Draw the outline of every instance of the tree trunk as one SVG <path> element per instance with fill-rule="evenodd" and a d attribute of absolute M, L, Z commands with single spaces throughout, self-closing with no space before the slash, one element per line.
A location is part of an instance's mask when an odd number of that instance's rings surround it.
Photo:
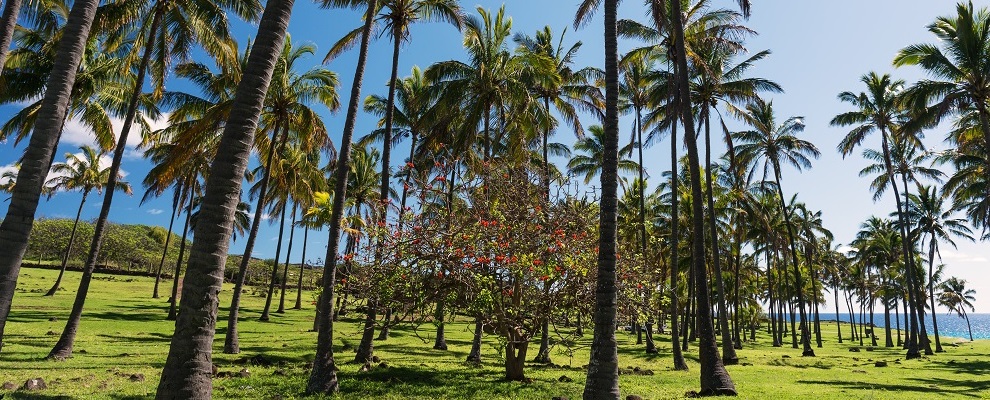
<path fill-rule="evenodd" d="M 839 299 L 838 294 L 839 290 L 838 286 L 833 287 L 834 301 L 834 305 L 835 309 L 836 321 L 838 336 L 838 344 L 843 342 L 841 331 L 841 321 L 839 311 L 838 303 Z"/>
<path fill-rule="evenodd" d="M 59 340 L 49 354 L 47 358 L 63 359 L 71 356 L 72 348 L 87 295 L 90 283 L 100 252 L 111 206 L 117 184 L 120 178 L 119 173 L 129 134 L 136 116 L 138 103 L 141 94 L 146 73 L 152 53 L 153 46 L 149 41 L 145 46 L 138 70 L 134 88 L 129 100 L 127 112 L 114 151 L 100 213 L 95 224 L 93 237 L 80 283 L 70 316 Z M 155 32 L 161 22 L 162 14 L 157 8 L 148 32 Z"/>
<path fill-rule="evenodd" d="M 84 54 L 91 28 L 100 0 L 75 0 L 63 31 L 63 39 L 58 42 L 55 60 L 46 84 L 45 95 L 38 114 L 39 118 L 23 156 L 22 163 L 17 175 L 18 184 L 14 187 L 6 215 L 0 224 L 0 248 L 5 249 L 0 255 L 0 352 L 3 347 L 4 330 L 10 310 L 23 257 L 27 247 L 43 185 L 59 140 L 62 124 L 66 117 L 79 64 Z M 18 0 L 8 0 L 8 7 Z"/>
<path fill-rule="evenodd" d="M 273 260 L 273 266 L 270 275 L 270 279 L 268 287 L 265 305 L 262 313 L 258 320 L 262 322 L 268 322 L 270 319 L 270 312 L 271 304 L 273 299 L 275 286 L 278 275 L 279 260 L 281 255 L 284 233 L 284 225 L 286 213 L 286 209 L 288 205 L 288 199 L 280 211 L 279 228 L 279 232 L 277 241 L 275 257 Z"/>
<path fill-rule="evenodd" d="M 388 306 L 385 310 L 385 314 L 383 319 L 383 323 L 379 331 L 379 335 L 375 340 L 383 341 L 388 339 L 390 334 L 390 328 L 393 322 L 392 320 L 393 316 L 393 308 Z"/>
<path fill-rule="evenodd" d="M 240 300 L 245 282 L 246 275 L 262 219 L 270 178 L 276 147 L 275 142 L 281 132 L 282 137 L 278 147 L 284 146 L 286 142 L 288 129 L 281 127 L 281 119 L 276 118 L 272 132 L 271 143 L 266 159 L 266 167 L 260 183 L 258 200 L 250 229 L 234 283 L 230 307 L 228 313 L 227 327 L 223 352 L 227 354 L 239 354 L 239 343 L 238 324 Z"/>
<path fill-rule="evenodd" d="M 725 365 L 734 365 L 739 363 L 732 340 L 728 322 L 728 314 L 726 305 L 724 277 L 722 273 L 720 251 L 720 244 L 718 236 L 717 221 L 714 199 L 712 181 L 714 177 L 711 160 L 710 125 L 710 118 L 707 106 L 704 111 L 706 164 L 705 170 L 706 192 L 709 224 L 709 231 L 711 252 L 714 269 L 716 288 L 716 298 L 718 313 L 718 323 L 721 336 L 722 360 Z"/>
<path fill-rule="evenodd" d="M 944 350 L 941 345 L 937 320 L 934 290 L 935 283 L 933 279 L 933 265 L 936 248 L 936 237 L 934 232 L 930 232 L 929 255 L 929 266 L 928 275 L 929 297 L 931 304 L 931 312 L 933 323 L 933 327 L 936 347 L 935 352 L 939 353 L 944 352 Z"/>
<path fill-rule="evenodd" d="M 288 247 L 286 251 L 286 258 L 285 265 L 283 269 L 279 306 L 275 312 L 280 314 L 285 313 L 285 295 L 288 277 L 287 272 L 289 267 L 291 254 L 294 238 L 294 234 L 296 222 L 296 214 L 297 208 L 295 204 L 293 207 L 290 226 L 290 233 Z"/>
<path fill-rule="evenodd" d="M 594 315 L 594 332 L 586 382 L 583 394 L 584 399 L 618 399 L 620 395 L 619 389 L 617 344 L 615 337 L 617 312 L 616 259 L 617 188 L 618 184 L 617 166 L 618 158 L 618 81 L 617 0 L 604 0 L 605 44 L 605 89 L 604 150 L 600 181 L 602 189 L 602 197 L 600 203 L 600 233 L 598 245 L 596 293 Z"/>
<path fill-rule="evenodd" d="M 780 182 L 780 167 L 775 160 L 773 167 L 778 194 L 780 198 L 781 212 L 784 217 L 787 230 L 791 256 L 792 268 L 795 275 L 795 288 L 796 292 L 802 332 L 803 350 L 802 356 L 814 357 L 815 353 L 810 344 L 811 338 L 807 323 L 808 319 L 805 310 L 805 301 L 803 291 L 803 283 L 800 270 L 798 265 L 797 250 L 792 224 Z"/>
<path fill-rule="evenodd" d="M 886 336 L 885 341 L 885 347 L 893 347 L 893 339 L 891 327 L 890 311 L 889 303 L 886 298 L 884 300 L 883 298 L 885 328 L 885 332 Z"/>
<path fill-rule="evenodd" d="M 437 300 L 434 316 L 437 326 L 435 342 L 433 349 L 440 350 L 448 350 L 445 334 L 445 324 L 444 319 L 446 313 L 444 309 L 445 302 L 443 296 L 439 296 Z"/>
<path fill-rule="evenodd" d="M 306 394 L 316 394 L 320 393 L 331 394 L 339 391 L 332 350 L 333 336 L 333 305 L 332 301 L 338 259 L 337 252 L 339 248 L 340 224 L 343 214 L 352 138 L 359 105 L 361 88 L 366 64 L 369 44 L 378 4 L 378 0 L 369 0 L 362 32 L 361 43 L 346 116 L 335 173 L 335 186 L 327 253 L 326 257 L 327 265 L 324 270 L 323 283 L 324 297 L 319 309 L 325 314 L 320 320 L 318 332 L 317 347 L 312 369 L 306 388 Z"/>
<path fill-rule="evenodd" d="M 218 305 L 218 296 L 223 280 L 223 272 L 228 252 L 236 207 L 240 199 L 241 186 L 252 148 L 254 136 L 274 67 L 284 44 L 285 34 L 294 0 L 269 0 L 266 5 L 243 77 L 237 87 L 231 113 L 225 126 L 218 153 L 211 167 L 200 209 L 202 215 L 197 227 L 183 287 L 183 301 L 168 355 L 156 395 L 156 399 L 209 399 L 212 393 L 212 350 Z"/>
<path fill-rule="evenodd" d="M 507 381 L 525 381 L 526 379 L 524 372 L 525 360 L 529 342 L 513 329 L 510 329 L 505 349 L 505 377 Z"/>
<path fill-rule="evenodd" d="M 671 220 L 671 235 L 669 241 L 671 262 L 670 273 L 671 328 L 671 339 L 674 370 L 684 371 L 688 369 L 679 341 L 678 314 L 680 310 L 678 299 L 679 257 L 679 245 L 680 241 L 679 230 L 678 196 L 677 143 L 677 127 L 676 118 L 672 120 L 671 135 Z"/>
<path fill-rule="evenodd" d="M 481 346 L 483 331 L 483 327 L 481 317 L 476 317 L 471 349 L 467 358 L 466 361 L 470 363 L 480 364 L 481 360 Z"/>
<path fill-rule="evenodd" d="M 373 294 L 367 300 L 366 304 L 367 312 L 362 333 L 362 337 L 355 356 L 354 362 L 361 364 L 371 361 L 374 354 L 374 346 L 373 342 L 374 336 L 374 330 L 377 316 L 378 303 Z"/>
<path fill-rule="evenodd" d="M 919 346 L 924 346 L 924 351 L 925 355 L 934 355 L 930 339 L 928 338 L 925 319 L 924 300 L 924 291 L 920 282 L 920 278 L 914 275 L 916 273 L 915 260 L 915 249 L 914 240 L 909 228 L 905 225 L 904 230 L 905 234 L 903 237 L 908 239 L 902 241 L 908 248 L 908 253 L 910 256 L 906 264 L 910 272 L 909 288 L 914 293 L 916 300 L 916 308 L 918 323 L 918 342 Z M 901 174 L 902 182 L 904 189 L 904 206 L 906 211 L 909 200 L 910 186 L 909 188 L 906 174 Z M 911 223 L 906 218 L 905 223 Z"/>
<path fill-rule="evenodd" d="M 156 272 L 156 276 L 153 294 L 153 298 L 159 298 L 159 290 L 161 274 L 169 247 L 170 242 L 173 232 L 173 227 L 176 215 L 178 209 L 179 195 L 181 191 L 181 186 L 176 186 L 174 190 L 173 205 L 168 232 L 164 246 L 163 253 L 158 267 Z"/>
<path fill-rule="evenodd" d="M 63 257 L 59 274 L 54 284 L 44 296 L 53 296 L 59 288 L 63 277 L 66 270 L 67 264 L 76 235 L 78 224 L 83 208 L 89 193 L 89 190 L 84 190 L 74 223 L 70 234 L 70 238 Z"/>
<path fill-rule="evenodd" d="M 304 230 L 302 253 L 302 257 L 300 265 L 297 287 L 297 295 L 295 304 L 293 308 L 297 310 L 302 308 L 302 287 L 303 277 L 305 269 L 306 263 L 306 253 L 308 242 L 308 234 L 309 228 L 307 225 Z"/>
<path fill-rule="evenodd" d="M 2 74 L 8 54 L 17 22 L 22 0 L 7 0 L 0 18 L 0 74 Z"/>
<path fill-rule="evenodd" d="M 168 311 L 167 320 L 176 320 L 177 316 L 178 294 L 178 287 L 181 271 L 182 261 L 186 246 L 187 237 L 191 216 L 191 208 L 193 201 L 193 194 L 191 190 L 188 195 L 189 197 L 189 206 L 186 211 L 186 218 L 183 229 L 182 239 L 176 264 L 173 275 L 173 284 L 169 301 L 170 305 Z"/>

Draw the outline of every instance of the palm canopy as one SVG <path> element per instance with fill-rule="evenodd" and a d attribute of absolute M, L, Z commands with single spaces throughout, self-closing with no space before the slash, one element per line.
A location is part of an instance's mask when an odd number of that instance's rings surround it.
<path fill-rule="evenodd" d="M 872 149 L 865 149 L 862 156 L 873 163 L 863 168 L 859 173 L 859 177 L 867 177 L 875 174 L 876 176 L 871 182 L 870 187 L 873 192 L 874 201 L 878 200 L 890 186 L 890 179 L 897 179 L 896 175 L 903 176 L 907 182 L 920 182 L 922 178 L 930 181 L 941 182 L 945 174 L 940 170 L 930 166 L 934 154 L 923 150 L 915 144 L 902 141 L 896 141 L 889 151 L 892 160 L 893 176 L 888 174 L 884 152 Z"/>
<path fill-rule="evenodd" d="M 936 251 L 938 251 L 937 242 L 947 242 L 955 249 L 956 245 L 954 238 L 961 238 L 974 241 L 971 228 L 966 224 L 966 219 L 954 218 L 955 210 L 945 207 L 945 195 L 934 186 L 920 186 L 917 194 L 910 194 L 906 209 L 909 220 L 913 223 L 915 231 L 911 236 L 918 237 L 922 234 L 932 235 L 929 239 L 934 241 Z"/>
<path fill-rule="evenodd" d="M 939 285 L 942 290 L 939 297 L 939 303 L 948 308 L 953 312 L 955 312 L 961 317 L 965 317 L 967 308 L 971 312 L 976 310 L 973 304 L 976 301 L 975 296 L 975 290 L 966 288 L 966 280 L 960 279 L 956 277 L 951 277 Z"/>
<path fill-rule="evenodd" d="M 849 155 L 871 134 L 877 131 L 882 132 L 884 143 L 893 139 L 890 135 L 899 131 L 908 118 L 907 112 L 902 105 L 902 99 L 905 82 L 901 80 L 895 80 L 888 74 L 879 75 L 875 71 L 864 75 L 859 79 L 866 85 L 866 91 L 858 94 L 848 91 L 844 91 L 838 95 L 838 99 L 856 108 L 835 116 L 830 122 L 830 126 L 854 126 L 838 144 L 837 149 L 843 157 Z M 907 139 L 913 138 L 913 135 L 900 135 Z"/>
<path fill-rule="evenodd" d="M 572 157 L 568 163 L 568 170 L 569 174 L 574 175 L 583 176 L 584 183 L 588 184 L 602 171 L 605 148 L 604 143 L 605 131 L 600 125 L 592 125 L 588 130 L 590 134 L 577 142 L 574 146 L 574 150 L 585 154 L 577 154 Z M 629 152 L 625 149 L 619 150 L 619 160 L 617 166 L 620 172 L 632 173 L 637 172 L 639 167 L 636 162 L 623 158 L 623 155 Z"/>
<path fill-rule="evenodd" d="M 464 15 L 457 0 L 379 0 L 377 4 L 378 8 L 376 20 L 383 23 L 375 26 L 382 34 L 387 33 L 390 40 L 401 42 L 410 40 L 410 27 L 417 22 L 425 21 L 430 22 L 443 22 L 451 24 L 459 30 L 463 28 L 464 22 Z M 328 63 L 360 42 L 363 26 L 359 26 L 346 34 L 335 43 L 331 47 L 324 59 L 324 63 Z M 325 7 L 346 8 L 356 8 L 367 4 L 367 0 L 327 0 L 322 2 Z"/>
<path fill-rule="evenodd" d="M 48 188 L 50 196 L 59 191 L 70 191 L 77 190 L 88 193 L 94 190 L 101 194 L 110 177 L 110 168 L 102 166 L 103 153 L 91 146 L 80 146 L 80 154 L 70 153 L 66 154 L 67 161 L 63 163 L 57 163 L 53 165 L 51 171 L 54 176 L 44 185 Z M 132 193 L 131 185 L 119 178 L 123 176 L 118 174 L 115 190 L 122 191 L 128 194 Z"/>
<path fill-rule="evenodd" d="M 740 143 L 736 148 L 737 153 L 743 163 L 751 165 L 750 176 L 754 174 L 762 160 L 764 173 L 768 172 L 768 166 L 772 166 L 777 174 L 781 164 L 788 164 L 799 170 L 812 167 L 809 157 L 816 158 L 820 156 L 820 152 L 815 145 L 810 142 L 800 139 L 796 135 L 804 131 L 805 125 L 802 117 L 790 117 L 781 123 L 777 124 L 772 103 L 759 98 L 746 105 L 745 109 L 737 115 L 754 129 L 737 132 L 733 135 L 735 140 Z"/>

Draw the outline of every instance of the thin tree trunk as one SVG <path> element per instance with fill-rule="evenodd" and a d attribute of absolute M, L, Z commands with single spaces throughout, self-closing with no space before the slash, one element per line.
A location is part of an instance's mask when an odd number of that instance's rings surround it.
<path fill-rule="evenodd" d="M 302 287 L 303 277 L 305 269 L 306 263 L 306 253 L 308 242 L 308 234 L 309 228 L 307 225 L 304 230 L 302 253 L 302 257 L 300 265 L 297 287 L 297 295 L 295 304 L 293 308 L 298 310 L 302 308 Z"/>
<path fill-rule="evenodd" d="M 777 162 L 774 162 L 774 172 L 777 189 L 780 199 L 781 211 L 785 221 L 789 241 L 792 266 L 795 276 L 795 286 L 797 297 L 798 307 L 801 321 L 802 337 L 804 345 L 802 356 L 814 357 L 815 355 L 810 343 L 811 339 L 807 324 L 808 319 L 805 310 L 805 301 L 803 291 L 803 284 L 799 267 L 797 255 L 797 249 L 792 225 L 782 189 L 780 185 L 780 168 Z"/>
<path fill-rule="evenodd" d="M 2 15 L 0 18 L 0 73 L 2 75 L 7 58 L 21 7 L 22 0 L 6 0 Z"/>
<path fill-rule="evenodd" d="M 262 313 L 258 320 L 262 322 L 268 322 L 270 319 L 270 309 L 274 294 L 274 290 L 278 273 L 279 261 L 281 254 L 284 232 L 286 211 L 288 200 L 286 200 L 286 204 L 282 208 L 280 212 L 279 227 L 279 232 L 277 241 L 275 257 L 273 260 L 273 265 L 270 276 L 265 305 Z"/>
<path fill-rule="evenodd" d="M 369 44 L 378 4 L 378 0 L 369 0 L 362 32 L 360 49 L 349 101 L 334 178 L 335 184 L 326 259 L 327 265 L 324 270 L 323 283 L 324 296 L 319 308 L 325 315 L 319 320 L 317 347 L 312 369 L 306 388 L 306 394 L 316 394 L 320 393 L 331 394 L 339 391 L 335 363 L 332 352 L 333 334 L 333 307 L 332 299 L 335 285 L 340 233 L 340 224 L 343 214 L 352 138 L 358 110 L 361 90 L 367 58 Z"/>
<path fill-rule="evenodd" d="M 606 87 L 605 91 L 604 146 L 602 169 L 600 176 L 602 195 L 600 203 L 600 228 L 598 246 L 596 291 L 594 315 L 594 332 L 586 382 L 583 394 L 584 399 L 618 399 L 620 395 L 619 389 L 617 344 L 615 338 L 617 310 L 616 265 L 616 222 L 618 177 L 617 173 L 618 151 L 618 85 L 617 0 L 604 0 L 605 70 Z"/>
<path fill-rule="evenodd" d="M 101 209 L 94 228 L 94 233 L 84 270 L 70 316 L 59 340 L 49 354 L 47 358 L 58 359 L 63 359 L 71 356 L 73 345 L 87 295 L 90 283 L 100 252 L 111 206 L 117 184 L 120 177 L 120 167 L 127 143 L 127 139 L 136 117 L 138 103 L 142 90 L 153 47 L 150 40 L 145 46 L 138 70 L 134 88 L 129 100 L 127 112 L 119 135 L 110 167 L 108 179 Z M 156 32 L 162 18 L 162 13 L 157 7 L 148 32 Z"/>
<path fill-rule="evenodd" d="M 83 192 L 82 199 L 78 208 L 72 229 L 70 234 L 70 238 L 63 257 L 59 274 L 54 284 L 44 296 L 53 296 L 59 288 L 67 266 L 68 261 L 76 235 L 78 225 L 82 210 L 88 196 L 90 190 L 84 190 Z"/>
<path fill-rule="evenodd" d="M 468 362 L 478 364 L 481 362 L 481 346 L 483 331 L 483 327 L 481 318 L 479 315 L 475 320 L 475 325 L 471 349 L 466 360 Z"/>
<path fill-rule="evenodd" d="M 908 253 L 910 256 L 906 264 L 910 272 L 908 276 L 912 278 L 909 282 L 909 288 L 914 293 L 916 300 L 916 308 L 918 323 L 918 342 L 919 346 L 923 346 L 925 355 L 934 355 L 930 339 L 928 338 L 925 319 L 924 300 L 924 291 L 921 285 L 920 278 L 914 275 L 916 273 L 915 260 L 915 251 L 914 238 L 906 224 L 904 228 L 905 235 L 901 237 L 907 238 L 903 246 L 908 246 Z M 909 200 L 910 187 L 908 186 L 907 175 L 902 173 L 901 176 L 904 189 L 904 206 L 906 211 Z M 905 215 L 905 224 L 910 222 Z"/>
<path fill-rule="evenodd" d="M 288 245 L 286 252 L 286 259 L 282 275 L 280 299 L 278 309 L 274 312 L 281 314 L 285 312 L 285 295 L 287 283 L 287 274 L 290 262 L 291 252 L 293 244 L 296 221 L 297 206 L 293 205 L 290 227 L 290 233 Z"/>
<path fill-rule="evenodd" d="M 897 346 L 902 346 L 903 342 L 901 337 L 900 316 L 897 299 L 894 299 L 893 303 L 894 305 L 894 310 L 895 320 L 897 331 Z"/>
<path fill-rule="evenodd" d="M 688 369 L 679 341 L 678 315 L 680 308 L 678 300 L 679 257 L 679 214 L 678 205 L 679 201 L 678 186 L 678 173 L 677 164 L 678 160 L 677 119 L 673 118 L 671 125 L 671 190 L 671 234 L 669 242 L 671 262 L 670 283 L 671 318 L 671 339 L 674 370 L 684 371 Z"/>
<path fill-rule="evenodd" d="M 250 263 L 256 239 L 259 231 L 264 209 L 276 147 L 276 140 L 281 132 L 282 137 L 278 146 L 282 148 L 287 141 L 287 129 L 281 126 L 281 119 L 276 118 L 273 127 L 270 147 L 266 159 L 266 167 L 259 185 L 258 201 L 255 212 L 235 280 L 228 315 L 223 353 L 228 354 L 236 354 L 240 352 L 239 345 L 238 322 L 240 307 L 240 299 L 242 294 L 248 267 Z"/>
<path fill-rule="evenodd" d="M 178 300 L 178 287 L 181 271 L 182 262 L 187 240 L 187 236 L 191 218 L 191 208 L 193 201 L 193 194 L 190 190 L 189 197 L 189 206 L 186 210 L 186 218 L 183 229 L 178 257 L 176 261 L 176 264 L 173 275 L 173 283 L 171 293 L 169 300 L 169 308 L 167 318 L 167 320 L 176 320 L 177 316 Z"/>
<path fill-rule="evenodd" d="M 885 331 L 886 336 L 885 341 L 885 347 L 893 347 L 893 338 L 891 329 L 890 310 L 889 303 L 886 298 L 882 300 L 883 302 L 884 309 Z"/>
<path fill-rule="evenodd" d="M 448 348 L 445 335 L 445 324 L 444 320 L 446 315 L 445 308 L 445 302 L 442 294 L 437 300 L 434 316 L 437 326 L 435 341 L 433 349 L 438 350 L 447 350 Z"/>
<path fill-rule="evenodd" d="M 59 140 L 62 124 L 66 117 L 79 64 L 84 54 L 91 28 L 100 0 L 75 0 L 63 31 L 63 39 L 58 42 L 54 64 L 47 80 L 45 94 L 38 114 L 39 118 L 23 156 L 22 163 L 17 175 L 17 182 L 12 193 L 6 216 L 0 224 L 0 248 L 5 249 L 0 255 L 0 352 L 3 347 L 4 332 L 16 286 L 23 257 L 27 247 L 43 185 Z"/>
<path fill-rule="evenodd" d="M 175 187 L 174 191 L 172 212 L 171 215 L 170 222 L 161 260 L 157 269 L 155 283 L 153 293 L 153 298 L 159 298 L 159 290 L 161 274 L 166 258 L 171 238 L 173 234 L 173 227 L 176 215 L 178 209 L 179 195 L 181 191 L 181 185 Z"/>
<path fill-rule="evenodd" d="M 936 237 L 934 232 L 930 232 L 929 255 L 928 285 L 929 287 L 929 297 L 931 304 L 931 313 L 932 317 L 936 348 L 934 351 L 940 353 L 945 351 L 941 346 L 938 326 L 937 322 L 936 309 L 934 290 L 935 283 L 933 279 L 933 265 L 936 248 Z"/>
<path fill-rule="evenodd" d="M 275 64 L 282 49 L 294 0 L 268 0 L 258 30 L 243 76 L 236 90 L 231 114 L 225 126 L 219 147 L 225 150 L 218 153 L 211 167 L 203 200 L 200 207 L 201 218 L 198 223 L 183 286 L 183 300 L 168 355 L 157 391 L 156 399 L 209 399 L 212 393 L 212 351 L 218 304 L 218 297 L 223 280 L 223 271 L 228 252 L 236 207 L 240 199 L 241 186 L 248 163 L 255 133 Z"/>
<path fill-rule="evenodd" d="M 839 299 L 838 294 L 839 290 L 838 286 L 833 288 L 834 300 L 835 313 L 836 317 L 836 321 L 838 336 L 838 344 L 843 342 L 841 331 L 841 321 L 839 313 L 839 309 L 838 305 Z"/>
<path fill-rule="evenodd" d="M 720 244 L 718 236 L 717 221 L 712 182 L 714 175 L 712 171 L 709 114 L 706 107 L 705 112 L 705 146 L 706 156 L 705 179 L 707 187 L 706 194 L 708 213 L 708 220 L 711 252 L 714 269 L 716 288 L 716 303 L 718 311 L 718 322 L 721 335 L 722 358 L 724 365 L 734 365 L 739 363 L 736 355 L 729 328 L 727 307 L 726 307 L 724 278 L 722 273 L 720 251 Z"/>

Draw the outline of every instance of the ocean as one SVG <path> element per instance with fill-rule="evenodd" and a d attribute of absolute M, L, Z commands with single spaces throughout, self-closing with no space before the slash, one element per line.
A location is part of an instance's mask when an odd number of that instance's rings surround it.
<path fill-rule="evenodd" d="M 948 338 L 969 339 L 966 320 L 954 314 L 948 314 L 941 312 L 936 315 L 939 327 L 939 335 L 943 342 L 952 342 Z M 969 314 L 970 322 L 974 339 L 990 339 L 990 314 Z M 882 309 L 877 309 L 874 315 L 874 324 L 879 327 L 884 327 L 884 315 Z M 847 323 L 843 325 L 843 336 L 847 337 L 848 331 L 849 313 L 839 313 L 839 319 Z M 824 312 L 820 310 L 820 320 L 834 321 L 836 314 Z M 930 335 L 934 332 L 931 315 L 926 314 L 926 329 Z M 891 313 L 891 329 L 897 328 L 895 317 Z M 901 329 L 906 329 L 902 312 L 900 324 Z M 883 338 L 882 332 L 877 332 L 878 338 Z M 867 312 L 866 317 L 867 324 L 869 315 Z M 858 323 L 858 314 L 856 318 Z"/>

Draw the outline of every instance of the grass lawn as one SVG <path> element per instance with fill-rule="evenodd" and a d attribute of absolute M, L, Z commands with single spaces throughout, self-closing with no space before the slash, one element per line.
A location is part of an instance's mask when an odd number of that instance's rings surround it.
<path fill-rule="evenodd" d="M 62 290 L 53 298 L 41 296 L 57 275 L 57 270 L 23 269 L 7 329 L 6 345 L 0 357 L 0 383 L 13 382 L 19 386 L 29 378 L 42 377 L 50 388 L 37 392 L 0 390 L 5 399 L 38 398 L 135 399 L 152 398 L 167 351 L 173 323 L 165 320 L 168 298 L 151 299 L 153 279 L 137 277 L 97 275 L 93 283 L 72 359 L 61 362 L 43 360 L 65 324 L 80 274 L 68 272 Z M 770 347 L 766 333 L 758 332 L 758 343 L 747 342 L 739 353 L 741 364 L 728 367 L 742 399 L 830 398 L 853 399 L 915 399 L 990 398 L 990 341 L 962 342 L 943 354 L 905 362 L 902 350 L 881 348 L 851 352 L 852 343 L 836 344 L 834 324 L 824 324 L 825 347 L 817 350 L 817 358 L 801 358 L 799 349 Z M 494 338 L 487 338 L 483 351 L 484 364 L 480 368 L 463 364 L 470 346 L 471 332 L 466 321 L 447 325 L 449 351 L 432 350 L 433 325 L 397 327 L 388 341 L 376 343 L 376 354 L 390 366 L 359 373 L 360 365 L 349 363 L 354 352 L 343 348 L 358 344 L 360 324 L 354 313 L 336 324 L 341 388 L 340 399 L 548 399 L 558 396 L 580 399 L 588 360 L 589 332 L 571 357 L 560 348 L 551 353 L 556 366 L 527 365 L 527 375 L 533 383 L 504 383 Z M 303 310 L 290 310 L 265 324 L 257 321 L 265 299 L 254 295 L 245 296 L 241 325 L 241 355 L 221 354 L 226 307 L 222 307 L 214 359 L 222 374 L 229 375 L 247 368 L 251 376 L 215 378 L 215 398 L 286 399 L 301 397 L 308 374 L 306 363 L 313 358 L 316 334 L 310 331 L 314 310 L 312 294 L 305 292 Z M 654 375 L 623 374 L 621 380 L 622 395 L 635 394 L 647 399 L 682 398 L 687 391 L 698 390 L 697 347 L 688 350 L 690 372 L 672 372 L 668 336 L 657 335 L 660 355 L 647 356 L 631 334 L 618 334 L 621 367 L 652 370 Z M 245 359 L 260 355 L 274 366 L 244 364 Z M 230 286 L 222 293 L 221 306 L 229 305 Z M 294 305 L 295 291 L 288 291 L 287 306 Z M 875 367 L 875 361 L 888 361 L 888 367 Z M 168 293 L 171 282 L 163 283 L 162 293 Z M 560 382 L 564 375 L 573 381 Z"/>

